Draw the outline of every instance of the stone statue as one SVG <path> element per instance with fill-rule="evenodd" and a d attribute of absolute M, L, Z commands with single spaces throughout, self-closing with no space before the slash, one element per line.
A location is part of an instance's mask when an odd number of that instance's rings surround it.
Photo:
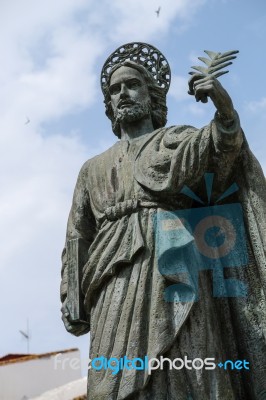
<path fill-rule="evenodd" d="M 266 399 L 266 310 L 265 305 L 266 283 L 265 240 L 266 236 L 265 209 L 266 200 L 265 181 L 260 165 L 250 151 L 231 99 L 217 78 L 236 52 L 229 52 L 224 54 L 207 52 L 211 59 L 201 58 L 208 68 L 198 67 L 189 82 L 189 93 L 194 95 L 197 101 L 212 101 L 217 110 L 211 123 L 200 130 L 188 125 L 165 127 L 167 114 L 166 97 L 170 82 L 170 68 L 164 56 L 152 46 L 144 43 L 130 43 L 119 48 L 108 58 L 102 70 L 101 81 L 107 115 L 119 140 L 107 151 L 85 162 L 80 171 L 75 189 L 67 229 L 66 243 L 62 258 L 63 262 L 61 291 L 62 317 L 67 330 L 76 336 L 91 332 L 90 360 L 98 360 L 89 371 L 87 399 L 92 400 L 152 399 L 161 400 L 237 400 Z M 168 358 L 156 370 L 155 360 L 150 371 L 142 365 L 141 360 Z M 114 372 L 111 367 L 126 357 L 128 361 L 138 358 L 140 363 L 138 368 L 132 364 L 122 365 Z M 169 361 L 176 360 L 175 367 L 171 368 Z"/>

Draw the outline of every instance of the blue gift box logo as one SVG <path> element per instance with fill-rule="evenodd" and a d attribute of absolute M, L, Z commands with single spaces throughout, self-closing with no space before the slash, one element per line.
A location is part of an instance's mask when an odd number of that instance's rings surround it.
<path fill-rule="evenodd" d="M 165 290 L 164 297 L 167 302 L 180 301 L 194 301 L 198 299 L 198 288 L 199 272 L 203 270 L 212 270 L 213 282 L 213 297 L 245 297 L 247 293 L 247 288 L 245 283 L 238 279 L 224 278 L 224 269 L 229 268 L 243 267 L 248 264 L 248 255 L 241 203 L 225 204 L 174 211 L 158 211 L 156 218 L 156 248 L 159 270 L 161 274 L 174 283 Z M 210 202 L 213 178 L 214 174 L 205 174 L 205 179 L 209 204 Z M 216 203 L 239 189 L 235 183 L 218 199 Z M 188 187 L 184 187 L 181 192 L 204 204 Z"/>

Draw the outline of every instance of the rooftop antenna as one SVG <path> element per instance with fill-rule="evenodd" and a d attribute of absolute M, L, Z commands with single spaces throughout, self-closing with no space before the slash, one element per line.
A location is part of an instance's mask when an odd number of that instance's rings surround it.
<path fill-rule="evenodd" d="M 29 321 L 27 318 L 27 330 L 25 331 L 19 330 L 19 331 L 24 338 L 25 340 L 26 338 L 27 344 L 27 354 L 29 354 L 29 348 L 30 340 L 29 325 Z"/>

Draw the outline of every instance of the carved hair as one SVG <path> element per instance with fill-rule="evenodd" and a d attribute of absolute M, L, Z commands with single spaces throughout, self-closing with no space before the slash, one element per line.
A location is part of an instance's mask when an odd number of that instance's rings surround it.
<path fill-rule="evenodd" d="M 104 95 L 104 101 L 106 110 L 105 112 L 107 116 L 112 122 L 112 129 L 116 136 L 121 137 L 120 126 L 115 125 L 115 119 L 113 111 L 111 104 L 111 99 L 109 91 L 109 87 L 112 73 L 122 66 L 127 66 L 135 69 L 140 72 L 144 79 L 147 85 L 151 100 L 151 116 L 154 129 L 157 129 L 166 125 L 167 119 L 166 92 L 166 90 L 160 87 L 155 80 L 149 71 L 143 66 L 132 61 L 125 61 L 115 65 L 111 71 L 105 86 L 103 89 Z"/>

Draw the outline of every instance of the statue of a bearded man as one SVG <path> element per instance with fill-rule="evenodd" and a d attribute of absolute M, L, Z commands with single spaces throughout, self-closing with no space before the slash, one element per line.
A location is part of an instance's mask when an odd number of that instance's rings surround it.
<path fill-rule="evenodd" d="M 170 82 L 170 68 L 164 56 L 152 46 L 142 43 L 130 43 L 119 48 L 108 58 L 102 70 L 101 81 L 107 115 L 119 140 L 107 151 L 85 162 L 80 171 L 74 193 L 67 229 L 66 244 L 63 254 L 62 283 L 61 287 L 62 317 L 67 330 L 77 336 L 91 331 L 90 358 L 94 363 L 90 365 L 87 398 L 91 400 L 120 400 L 124 399 L 145 400 L 246 400 L 266 398 L 266 310 L 265 306 L 266 280 L 265 242 L 266 234 L 265 213 L 266 197 L 264 176 L 257 161 L 249 149 L 230 96 L 217 79 L 216 56 L 209 52 L 212 61 L 205 61 L 212 66 L 193 75 L 189 83 L 190 93 L 199 101 L 211 100 L 217 110 L 211 123 L 200 130 L 188 125 L 165 127 L 167 114 L 166 97 Z M 146 363 L 155 358 L 148 368 Z"/>

